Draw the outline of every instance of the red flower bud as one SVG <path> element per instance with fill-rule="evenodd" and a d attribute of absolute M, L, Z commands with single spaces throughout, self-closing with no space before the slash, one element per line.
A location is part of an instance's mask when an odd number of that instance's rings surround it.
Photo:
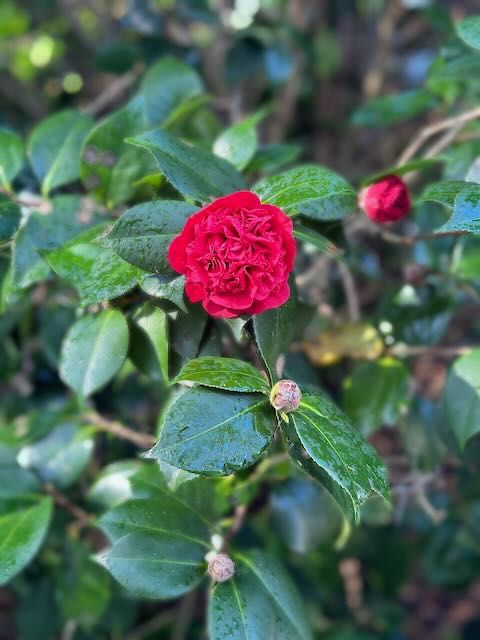
<path fill-rule="evenodd" d="M 221 553 L 214 556 L 208 563 L 208 575 L 216 582 L 224 582 L 232 578 L 235 572 L 235 565 L 232 559 L 227 554 Z"/>
<path fill-rule="evenodd" d="M 410 197 L 407 186 L 401 178 L 393 175 L 394 176 L 386 176 L 377 182 L 366 187 L 360 192 L 359 199 L 359 204 L 361 208 L 372 221 L 380 224 L 398 221 L 407 215 L 411 207 Z"/>

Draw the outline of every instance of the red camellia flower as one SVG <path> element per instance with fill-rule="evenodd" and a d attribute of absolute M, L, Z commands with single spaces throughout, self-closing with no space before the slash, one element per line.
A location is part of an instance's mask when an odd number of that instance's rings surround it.
<path fill-rule="evenodd" d="M 407 186 L 403 180 L 398 176 L 392 175 L 383 178 L 377 182 L 366 187 L 360 192 L 359 201 L 360 206 L 369 218 L 377 223 L 385 223 L 398 221 L 407 215 L 411 207 L 411 202 Z"/>
<path fill-rule="evenodd" d="M 292 221 L 277 207 L 262 203 L 255 194 L 246 191 L 234 193 L 216 200 L 189 218 L 180 234 L 170 245 L 168 255 L 169 262 L 174 270 L 186 276 L 186 295 L 191 302 L 201 302 L 206 312 L 215 317 L 232 318 L 245 314 L 256 314 L 282 305 L 289 297 L 288 275 L 292 271 L 296 248 L 296 243 L 292 235 Z"/>

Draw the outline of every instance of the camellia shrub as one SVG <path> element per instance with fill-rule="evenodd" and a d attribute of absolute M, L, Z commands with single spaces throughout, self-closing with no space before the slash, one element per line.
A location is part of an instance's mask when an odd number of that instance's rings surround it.
<path fill-rule="evenodd" d="M 272 106 L 267 104 L 219 132 L 211 124 L 216 115 L 198 71 L 179 58 L 165 56 L 147 68 L 127 102 L 98 120 L 75 108 L 56 112 L 37 123 L 25 139 L 9 128 L 0 130 L 1 407 L 0 448 L 0 578 L 15 614 L 21 638 L 159 638 L 172 627 L 174 639 L 244 640 L 390 637 L 400 616 L 396 597 L 418 545 L 426 547 L 422 561 L 434 584 L 462 588 L 480 575 L 477 463 L 473 438 L 480 429 L 480 351 L 472 346 L 478 338 L 478 235 L 480 215 L 478 79 L 470 86 L 456 70 L 466 60 L 480 68 L 480 17 L 459 22 L 448 46 L 432 64 L 426 89 L 378 98 L 356 109 L 351 127 L 383 126 L 424 113 L 430 124 L 405 141 L 400 161 L 356 182 L 318 163 L 298 161 L 298 147 L 285 143 L 261 145 L 261 130 Z M 365 604 L 358 557 L 370 567 L 366 581 L 376 598 Z M 459 499 L 439 471 L 447 467 L 463 487 Z M 405 516 L 413 537 L 390 545 Z M 473 313 L 450 332 L 468 299 L 473 300 Z M 445 383 L 445 362 L 452 363 Z"/>

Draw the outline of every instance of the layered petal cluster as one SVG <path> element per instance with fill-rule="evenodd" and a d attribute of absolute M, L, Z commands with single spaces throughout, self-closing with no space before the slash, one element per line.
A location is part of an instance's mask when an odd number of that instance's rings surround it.
<path fill-rule="evenodd" d="M 296 243 L 292 235 L 292 220 L 277 207 L 262 203 L 255 194 L 245 191 L 231 194 L 214 201 L 189 218 L 182 232 L 171 243 L 168 254 L 169 263 L 176 272 L 186 275 L 185 293 L 191 302 L 201 302 L 206 312 L 215 317 L 232 318 L 246 314 L 256 314 L 281 305 L 289 298 L 288 276 L 292 270 L 296 251 Z"/>

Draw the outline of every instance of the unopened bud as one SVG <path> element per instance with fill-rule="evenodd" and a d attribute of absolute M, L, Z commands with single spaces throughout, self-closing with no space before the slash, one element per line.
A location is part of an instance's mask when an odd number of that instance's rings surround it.
<path fill-rule="evenodd" d="M 270 395 L 270 403 L 276 410 L 281 412 L 286 413 L 296 410 L 300 404 L 302 396 L 299 386 L 293 380 L 281 380 L 275 384 L 271 390 Z"/>
<path fill-rule="evenodd" d="M 232 559 L 227 554 L 221 553 L 214 556 L 208 563 L 208 575 L 216 582 L 224 582 L 232 578 L 235 572 L 235 565 Z"/>

